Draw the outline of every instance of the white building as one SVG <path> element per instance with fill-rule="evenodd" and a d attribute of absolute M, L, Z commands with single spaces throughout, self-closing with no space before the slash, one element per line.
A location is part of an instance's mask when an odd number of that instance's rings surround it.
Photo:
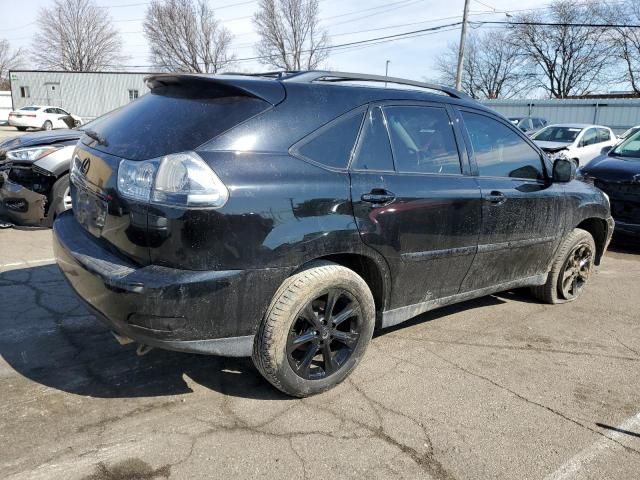
<path fill-rule="evenodd" d="M 137 72 L 73 72 L 51 71 L 12 70 L 10 74 L 11 94 L 13 109 L 17 109 L 29 105 L 50 105 L 62 108 L 81 117 L 86 121 L 97 117 L 123 105 L 145 94 L 148 90 L 143 79 L 151 73 Z"/>
<path fill-rule="evenodd" d="M 11 91 L 0 91 L 0 124 L 6 123 L 8 119 L 8 114 L 11 110 L 12 105 L 11 96 Z"/>

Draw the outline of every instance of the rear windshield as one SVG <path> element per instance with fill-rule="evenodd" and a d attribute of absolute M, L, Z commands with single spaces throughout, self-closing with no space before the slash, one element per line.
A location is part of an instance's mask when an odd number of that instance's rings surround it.
<path fill-rule="evenodd" d="M 18 110 L 25 111 L 36 111 L 40 109 L 42 107 L 29 106 L 31 107 L 23 107 Z"/>
<path fill-rule="evenodd" d="M 145 160 L 168 154 L 194 149 L 221 133 L 256 114 L 265 110 L 270 105 L 266 102 L 252 97 L 238 96 L 221 96 L 203 89 L 188 88 L 180 86 L 157 87 L 147 94 L 111 114 L 90 129 L 97 133 L 106 141 L 106 145 L 95 144 L 91 138 L 84 136 L 82 141 L 101 151 L 123 158 L 135 160 Z"/>

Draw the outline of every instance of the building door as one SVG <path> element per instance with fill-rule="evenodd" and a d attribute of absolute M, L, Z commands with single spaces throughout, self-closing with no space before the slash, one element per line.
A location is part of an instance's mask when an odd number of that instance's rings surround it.
<path fill-rule="evenodd" d="M 45 84 L 47 98 L 46 99 L 48 105 L 57 106 L 61 106 L 60 84 L 56 82 L 49 82 Z"/>

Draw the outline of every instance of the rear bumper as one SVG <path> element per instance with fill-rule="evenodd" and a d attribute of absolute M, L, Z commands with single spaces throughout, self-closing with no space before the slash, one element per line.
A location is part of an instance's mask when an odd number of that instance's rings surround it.
<path fill-rule="evenodd" d="M 42 125 L 36 125 L 37 118 L 17 118 L 13 116 L 8 117 L 8 123 L 10 126 L 21 127 L 25 127 L 38 128 Z"/>
<path fill-rule="evenodd" d="M 46 196 L 34 192 L 16 183 L 9 181 L 4 173 L 0 173 L 0 214 L 16 224 L 28 226 L 40 226 L 45 218 L 45 207 L 47 200 Z"/>
<path fill-rule="evenodd" d="M 229 356 L 250 356 L 257 327 L 276 289 L 289 274 L 287 269 L 207 271 L 189 271 L 153 265 L 139 266 L 111 251 L 100 241 L 87 233 L 69 212 L 59 216 L 54 225 L 54 250 L 57 262 L 70 285 L 94 314 L 119 334 L 148 345 L 173 350 Z"/>

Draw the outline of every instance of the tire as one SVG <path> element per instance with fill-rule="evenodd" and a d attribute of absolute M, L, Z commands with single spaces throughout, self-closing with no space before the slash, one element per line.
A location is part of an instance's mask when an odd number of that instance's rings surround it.
<path fill-rule="evenodd" d="M 576 169 L 579 168 L 580 164 L 580 160 L 577 158 L 573 158 L 572 160 L 576 165 Z"/>
<path fill-rule="evenodd" d="M 27 129 L 27 127 L 16 127 L 18 131 L 26 131 Z"/>
<path fill-rule="evenodd" d="M 46 121 L 45 121 L 42 127 L 43 130 L 48 131 L 52 130 L 53 128 L 52 122 L 48 120 Z"/>
<path fill-rule="evenodd" d="M 304 397 L 326 391 L 343 381 L 358 364 L 365 352 L 373 333 L 375 322 L 375 307 L 372 294 L 364 280 L 350 269 L 330 262 L 316 262 L 285 280 L 275 294 L 256 335 L 252 358 L 256 367 L 269 382 L 284 393 L 297 397 Z M 334 299 L 329 320 L 324 320 L 324 309 Z M 339 325 L 333 327 L 335 320 Z M 328 357 L 324 354 L 328 350 Z"/>
<path fill-rule="evenodd" d="M 532 294 L 538 299 L 549 304 L 557 304 L 569 302 L 578 298 L 583 292 L 585 286 L 594 270 L 594 262 L 596 251 L 595 243 L 591 234 L 584 230 L 576 228 L 566 236 L 557 252 L 545 284 L 531 288 Z"/>
<path fill-rule="evenodd" d="M 54 184 L 49 195 L 49 209 L 45 221 L 47 226 L 52 226 L 55 218 L 69 208 L 70 208 L 68 195 L 70 189 L 69 174 L 65 174 L 58 179 Z"/>

